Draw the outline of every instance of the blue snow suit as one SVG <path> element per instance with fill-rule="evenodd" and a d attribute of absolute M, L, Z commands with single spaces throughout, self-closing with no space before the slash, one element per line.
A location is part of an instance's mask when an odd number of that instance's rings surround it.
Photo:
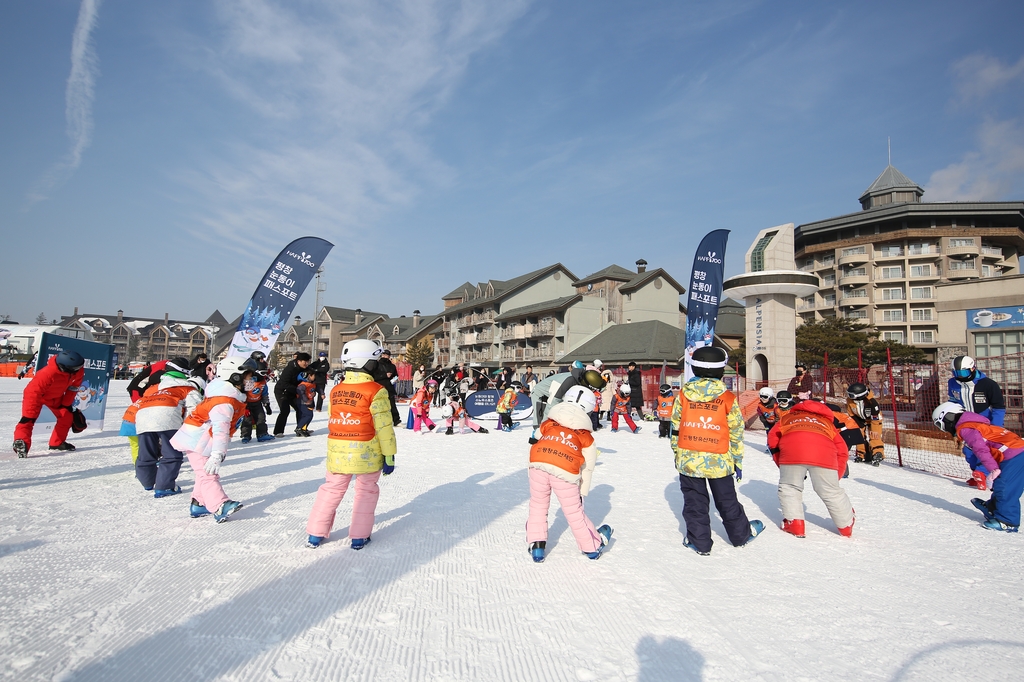
<path fill-rule="evenodd" d="M 962 382 L 954 377 L 948 380 L 948 394 L 950 401 L 962 405 L 966 411 L 981 415 L 994 425 L 1003 427 L 1005 415 L 1005 403 L 1001 389 L 997 382 L 989 378 L 979 370 L 975 370 L 975 378 Z M 979 471 L 987 475 L 988 471 L 982 463 L 969 447 L 965 446 L 963 452 L 966 460 L 972 471 Z"/>

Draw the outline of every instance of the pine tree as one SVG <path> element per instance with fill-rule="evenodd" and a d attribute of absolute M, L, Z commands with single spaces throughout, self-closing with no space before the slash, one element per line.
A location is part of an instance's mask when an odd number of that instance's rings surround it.
<path fill-rule="evenodd" d="M 414 370 L 422 364 L 429 368 L 433 355 L 433 346 L 430 338 L 424 338 L 414 344 L 408 344 L 406 352 L 406 359 Z"/>
<path fill-rule="evenodd" d="M 40 312 L 35 319 L 36 324 L 46 324 L 47 320 L 47 317 L 44 312 Z"/>

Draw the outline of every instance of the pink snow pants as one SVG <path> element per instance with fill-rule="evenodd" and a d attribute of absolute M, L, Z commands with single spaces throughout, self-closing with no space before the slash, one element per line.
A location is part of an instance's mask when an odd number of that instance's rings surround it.
<path fill-rule="evenodd" d="M 422 415 L 414 413 L 413 418 L 413 430 L 418 433 L 425 425 L 428 429 L 435 424 L 430 420 L 430 416 L 425 411 Z"/>
<path fill-rule="evenodd" d="M 527 543 L 547 541 L 548 533 L 547 519 L 550 503 L 550 495 L 553 490 L 559 501 L 564 515 L 580 550 L 586 553 L 595 552 L 602 544 L 602 539 L 585 513 L 579 487 L 547 472 L 531 467 L 528 472 L 531 493 L 527 526 Z"/>
<path fill-rule="evenodd" d="M 365 539 L 370 537 L 374 521 L 375 511 L 379 496 L 379 488 L 377 483 L 381 475 L 381 471 L 363 474 L 338 474 L 327 472 L 326 481 L 319 489 L 307 523 L 307 535 L 328 538 L 338 508 L 354 476 L 355 480 L 355 497 L 353 501 L 352 517 L 349 529 L 349 537 L 353 539 Z"/>
<path fill-rule="evenodd" d="M 460 423 L 460 430 L 464 431 L 467 427 L 474 432 L 479 432 L 480 426 L 466 417 L 463 417 L 459 420 L 452 418 L 445 420 L 446 427 L 452 428 L 456 423 Z"/>
<path fill-rule="evenodd" d="M 204 468 L 209 458 L 208 454 L 195 451 L 188 451 L 186 455 L 195 475 L 195 481 L 192 497 L 209 511 L 214 513 L 219 510 L 223 503 L 229 500 L 221 485 L 219 474 L 211 475 L 206 472 Z"/>

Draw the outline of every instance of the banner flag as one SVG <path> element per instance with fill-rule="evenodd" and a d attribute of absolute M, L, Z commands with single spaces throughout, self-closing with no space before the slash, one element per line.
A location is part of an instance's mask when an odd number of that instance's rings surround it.
<path fill-rule="evenodd" d="M 489 389 L 487 390 L 477 391 L 466 396 L 465 409 L 471 418 L 484 420 L 498 420 L 499 416 L 495 409 L 504 391 Z M 519 421 L 532 417 L 533 411 L 533 404 L 531 398 L 521 392 L 517 397 L 517 403 L 511 414 L 513 421 Z"/>
<path fill-rule="evenodd" d="M 284 248 L 268 269 L 250 301 L 229 346 L 227 356 L 247 357 L 254 351 L 263 351 L 268 357 L 280 334 L 284 330 L 301 295 L 320 267 L 334 245 L 318 237 L 303 237 L 292 242 Z"/>
<path fill-rule="evenodd" d="M 697 348 L 712 345 L 723 288 L 726 244 L 730 230 L 721 229 L 710 232 L 702 239 L 694 257 L 690 284 L 687 300 L 686 347 L 686 356 L 688 359 Z M 684 382 L 693 376 L 688 363 L 685 368 Z"/>
<path fill-rule="evenodd" d="M 114 351 L 114 345 L 94 342 L 43 332 L 36 364 L 37 372 L 48 364 L 49 358 L 63 351 L 77 351 L 85 358 L 84 371 L 84 378 L 78 389 L 74 407 L 81 410 L 88 423 L 87 431 L 103 431 L 107 395 Z M 43 409 L 36 423 L 47 432 L 51 431 L 56 422 L 55 416 L 47 409 Z"/>

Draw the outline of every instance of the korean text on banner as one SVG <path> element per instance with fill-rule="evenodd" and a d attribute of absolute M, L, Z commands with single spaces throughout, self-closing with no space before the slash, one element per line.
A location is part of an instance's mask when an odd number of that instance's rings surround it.
<path fill-rule="evenodd" d="M 284 329 L 301 295 L 324 261 L 334 245 L 318 237 L 303 237 L 288 244 L 269 267 L 251 299 L 233 336 L 227 355 L 246 357 L 257 350 L 269 355 L 279 336 Z"/>
<path fill-rule="evenodd" d="M 686 298 L 687 317 L 686 330 L 686 356 L 688 359 L 697 348 L 712 345 L 723 288 L 725 261 L 725 254 L 729 230 L 721 229 L 710 232 L 702 239 L 694 257 L 690 285 Z M 685 369 L 685 380 L 691 378 L 693 374 L 688 363 Z"/>
<path fill-rule="evenodd" d="M 74 407 L 82 411 L 88 423 L 87 431 L 103 431 L 107 395 L 114 351 L 114 345 L 94 342 L 43 332 L 36 364 L 36 371 L 46 366 L 50 357 L 64 351 L 77 351 L 85 358 L 83 380 L 78 389 Z M 43 409 L 37 421 L 37 426 L 47 431 L 51 430 L 56 422 L 55 416 L 48 410 Z"/>

